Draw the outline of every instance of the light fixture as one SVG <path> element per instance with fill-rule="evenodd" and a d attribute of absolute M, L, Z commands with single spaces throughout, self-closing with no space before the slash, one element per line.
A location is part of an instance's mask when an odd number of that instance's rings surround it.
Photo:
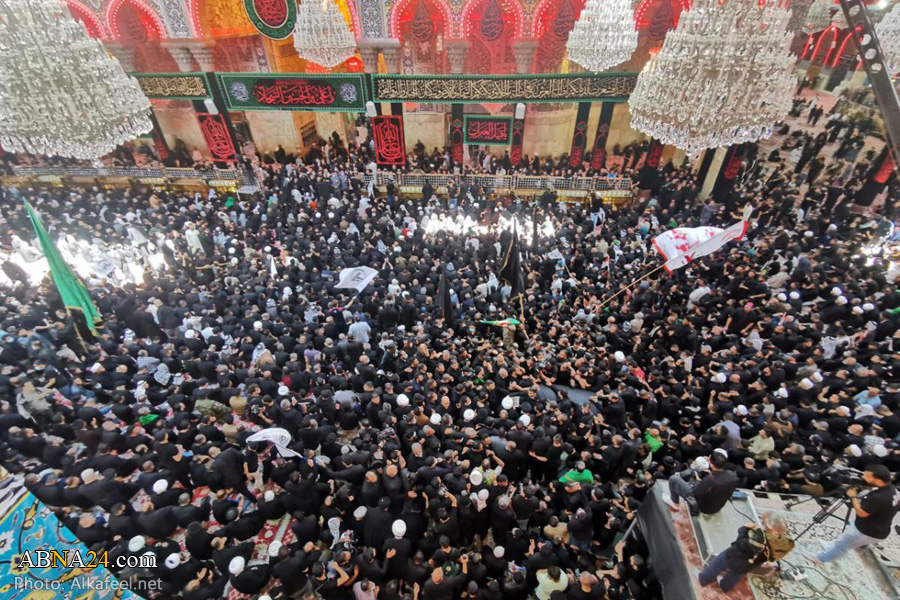
<path fill-rule="evenodd" d="M 294 33 L 294 45 L 300 57 L 327 68 L 334 68 L 355 55 L 356 43 L 353 34 L 334 0 L 305 0 L 299 5 Z"/>
<path fill-rule="evenodd" d="M 569 58 L 589 71 L 600 72 L 629 60 L 638 44 L 638 33 L 635 25 L 633 11 L 630 0 L 588 0 L 568 38 L 567 47 Z"/>
<path fill-rule="evenodd" d="M 151 105 L 135 79 L 127 75 L 118 61 L 109 54 L 99 41 L 90 37 L 82 24 L 77 23 L 61 0 L 0 0 L 0 146 L 9 151 L 87 159 L 96 159 L 112 151 L 119 145 L 152 130 L 148 115 Z"/>
<path fill-rule="evenodd" d="M 895 4 L 885 15 L 881 21 L 875 25 L 875 31 L 883 52 L 883 57 L 889 68 L 891 73 L 895 75 L 900 71 L 900 4 Z"/>
<path fill-rule="evenodd" d="M 787 30 L 790 14 L 782 2 L 768 2 L 762 5 L 756 0 L 695 0 L 691 9 L 683 13 L 676 29 L 668 33 L 660 52 L 650 59 L 638 77 L 636 87 L 629 100 L 632 117 L 632 127 L 693 155 L 704 149 L 754 141 L 771 136 L 775 123 L 785 117 L 790 108 L 795 81 L 792 72 L 795 60 L 789 50 L 792 36 Z"/>

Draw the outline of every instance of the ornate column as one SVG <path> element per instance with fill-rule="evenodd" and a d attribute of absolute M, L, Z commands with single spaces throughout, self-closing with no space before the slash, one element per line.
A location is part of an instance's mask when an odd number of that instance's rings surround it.
<path fill-rule="evenodd" d="M 370 38 L 362 38 L 358 40 L 358 45 L 364 66 L 365 72 L 371 74 L 378 72 L 378 59 L 381 47 L 379 40 Z"/>
<path fill-rule="evenodd" d="M 513 42 L 513 48 L 516 64 L 517 74 L 530 74 L 534 53 L 538 46 L 538 40 L 531 38 L 523 38 Z"/>
<path fill-rule="evenodd" d="M 193 55 L 189 47 L 185 45 L 183 40 L 176 39 L 174 40 L 164 40 L 161 45 L 168 49 L 169 53 L 175 61 L 178 67 L 181 72 L 190 72 L 194 71 L 193 62 Z"/>
<path fill-rule="evenodd" d="M 402 53 L 400 40 L 395 38 L 385 38 L 378 41 L 381 47 L 382 52 L 384 56 L 387 68 L 389 74 L 399 74 L 401 71 L 401 65 Z"/>
<path fill-rule="evenodd" d="M 136 50 L 134 47 L 126 46 L 116 42 L 107 42 L 105 45 L 108 51 L 118 59 L 124 70 L 129 73 L 136 71 Z"/>
<path fill-rule="evenodd" d="M 192 38 L 189 13 L 186 0 L 158 0 L 155 4 L 161 16 L 166 29 L 167 38 Z"/>
<path fill-rule="evenodd" d="M 385 5 L 384 0 L 356 0 L 357 7 L 361 26 L 363 39 L 370 38 L 383 38 L 387 37 Z"/>
<path fill-rule="evenodd" d="M 213 53 L 214 40 L 203 40 L 199 41 L 192 41 L 186 44 L 193 57 L 197 62 L 201 71 L 210 73 L 215 71 Z"/>
<path fill-rule="evenodd" d="M 468 49 L 470 44 L 468 40 L 458 38 L 446 39 L 445 46 L 450 66 L 451 74 L 459 75 L 464 73 L 467 54 Z"/>

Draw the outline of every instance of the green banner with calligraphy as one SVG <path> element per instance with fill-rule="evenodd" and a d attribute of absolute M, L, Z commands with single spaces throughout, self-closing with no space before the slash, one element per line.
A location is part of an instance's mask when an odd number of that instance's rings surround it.
<path fill-rule="evenodd" d="M 512 117 L 467 115 L 464 119 L 465 144 L 502 145 L 510 145 L 512 140 Z"/>
<path fill-rule="evenodd" d="M 204 73 L 187 73 L 175 74 L 153 73 L 131 73 L 137 80 L 143 92 L 148 98 L 167 99 L 177 99 L 198 100 L 205 99 L 210 97 L 209 83 Z"/>
<path fill-rule="evenodd" d="M 346 112 L 364 112 L 366 99 L 364 79 L 360 74 L 331 75 L 289 74 L 221 73 L 216 75 L 230 110 L 284 110 Z"/>
<path fill-rule="evenodd" d="M 290 36 L 296 23 L 297 5 L 296 0 L 244 0 L 244 4 L 247 15 L 254 27 L 263 35 L 271 39 L 280 40 Z"/>
<path fill-rule="evenodd" d="M 626 101 L 635 88 L 637 73 L 605 73 L 601 74 L 493 76 L 434 76 L 372 75 L 373 100 L 377 102 L 462 103 L 499 103 L 518 102 L 537 103 L 597 101 L 618 102 Z"/>

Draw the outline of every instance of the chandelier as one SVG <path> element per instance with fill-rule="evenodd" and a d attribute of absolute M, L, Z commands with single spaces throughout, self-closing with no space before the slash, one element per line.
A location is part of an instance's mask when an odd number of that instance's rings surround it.
<path fill-rule="evenodd" d="M 334 0 L 305 0 L 299 5 L 294 36 L 294 45 L 300 57 L 327 68 L 334 68 L 355 55 L 356 41 L 352 33 Z"/>
<path fill-rule="evenodd" d="M 638 33 L 635 26 L 631 0 L 588 0 L 568 38 L 567 47 L 569 58 L 589 71 L 600 72 L 627 61 L 638 46 Z"/>
<path fill-rule="evenodd" d="M 87 159 L 95 159 L 112 151 L 119 145 L 151 130 L 152 126 L 148 116 L 150 104 L 135 79 L 127 75 L 118 61 L 111 57 L 99 41 L 89 37 L 83 25 L 77 23 L 60 0 L 0 0 L 0 145 L 9 151 Z"/>
<path fill-rule="evenodd" d="M 794 58 L 789 51 L 792 36 L 787 30 L 790 13 L 783 5 L 770 2 L 761 6 L 757 0 L 694 0 L 693 8 L 683 13 L 676 29 L 668 33 L 660 53 L 650 59 L 638 77 L 635 90 L 630 99 L 632 127 L 693 155 L 704 149 L 755 141 L 770 136 L 775 123 L 784 118 L 791 106 Z"/>
<path fill-rule="evenodd" d="M 834 0 L 815 0 L 808 12 L 804 29 L 804 33 L 811 34 L 824 30 L 832 23 L 832 11 L 834 7 Z"/>
<path fill-rule="evenodd" d="M 896 75 L 900 68 L 900 4 L 895 4 L 879 23 L 875 25 L 875 31 L 882 48 L 884 59 L 891 73 Z"/>

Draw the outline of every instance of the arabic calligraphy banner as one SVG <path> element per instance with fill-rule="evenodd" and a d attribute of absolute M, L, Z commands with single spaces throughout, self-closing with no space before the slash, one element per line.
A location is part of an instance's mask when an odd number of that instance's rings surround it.
<path fill-rule="evenodd" d="M 516 119 L 513 121 L 512 138 L 512 142 L 510 150 L 510 161 L 514 168 L 518 166 L 521 161 L 523 152 L 525 119 Z"/>
<path fill-rule="evenodd" d="M 243 0 L 244 6 L 248 17 L 256 29 L 263 35 L 269 38 L 277 40 L 287 38 L 293 31 L 296 21 L 297 5 L 295 0 Z"/>
<path fill-rule="evenodd" d="M 374 102 L 459 103 L 508 102 L 548 103 L 553 102 L 600 101 L 625 102 L 635 88 L 637 73 L 611 73 L 604 74 L 496 76 L 429 76 L 373 75 Z"/>
<path fill-rule="evenodd" d="M 372 117 L 373 136 L 375 144 L 375 157 L 377 165 L 403 165 L 405 161 L 405 145 L 402 115 L 384 115 Z"/>
<path fill-rule="evenodd" d="M 336 75 L 223 73 L 216 76 L 225 94 L 228 108 L 232 110 L 288 110 L 346 112 L 365 112 L 364 77 L 356 74 Z"/>
<path fill-rule="evenodd" d="M 614 104 L 604 102 L 602 106 L 597 128 L 592 154 L 591 167 L 596 170 L 605 168 L 607 156 L 606 145 L 614 111 Z"/>
<path fill-rule="evenodd" d="M 172 99 L 205 99 L 211 96 L 205 73 L 163 74 L 156 74 L 134 73 L 133 75 L 137 80 L 144 94 L 149 98 Z"/>
<path fill-rule="evenodd" d="M 464 105 L 457 103 L 451 105 L 451 119 L 449 131 L 449 139 L 451 147 L 451 155 L 454 166 L 463 167 L 464 150 L 463 146 L 464 140 L 463 124 L 464 112 Z"/>
<path fill-rule="evenodd" d="M 512 138 L 512 117 L 491 117 L 467 115 L 464 122 L 465 144 L 510 145 Z"/>
<path fill-rule="evenodd" d="M 588 121 L 590 112 L 591 104 L 587 102 L 580 102 L 578 108 L 569 159 L 569 166 L 574 169 L 581 167 L 586 146 Z"/>
<path fill-rule="evenodd" d="M 201 113 L 196 115 L 201 131 L 206 142 L 210 153 L 214 161 L 226 161 L 230 162 L 235 160 L 235 149 L 228 131 L 227 126 L 222 115 L 218 114 Z"/>

